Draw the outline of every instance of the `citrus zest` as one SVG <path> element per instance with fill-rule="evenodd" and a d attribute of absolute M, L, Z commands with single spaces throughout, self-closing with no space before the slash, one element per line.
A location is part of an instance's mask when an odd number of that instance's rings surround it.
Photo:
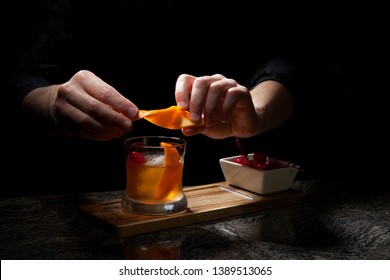
<path fill-rule="evenodd" d="M 178 165 L 180 161 L 180 155 L 178 151 L 172 144 L 166 142 L 162 142 L 161 141 L 160 146 L 164 148 L 164 154 L 165 158 L 164 165 L 166 167 L 170 167 Z"/>
<path fill-rule="evenodd" d="M 163 127 L 169 129 L 179 129 L 187 127 L 202 125 L 204 122 L 194 122 L 190 120 L 188 111 L 181 108 L 175 105 L 164 109 L 148 110 L 139 110 L 139 119 L 143 118 L 152 123 L 158 126 Z"/>
<path fill-rule="evenodd" d="M 160 146 L 164 148 L 164 154 L 165 158 L 164 165 L 164 170 L 156 189 L 156 199 L 167 197 L 171 191 L 170 189 L 166 187 L 171 182 L 177 182 L 181 183 L 182 177 L 183 164 L 181 162 L 181 157 L 178 151 L 172 144 L 165 142 L 160 142 Z"/>

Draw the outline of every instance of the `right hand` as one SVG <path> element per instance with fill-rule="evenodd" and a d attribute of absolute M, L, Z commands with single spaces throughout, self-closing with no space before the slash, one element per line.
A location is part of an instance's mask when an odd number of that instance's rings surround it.
<path fill-rule="evenodd" d="M 125 133 L 132 129 L 132 119 L 136 119 L 138 115 L 138 108 L 130 101 L 123 96 L 116 90 L 91 72 L 86 70 L 81 70 L 74 75 L 69 81 L 64 84 L 35 89 L 26 96 L 23 102 L 23 108 L 37 116 L 45 118 L 47 123 L 51 123 L 51 130 L 67 136 L 100 141 L 105 141 L 120 137 Z"/>

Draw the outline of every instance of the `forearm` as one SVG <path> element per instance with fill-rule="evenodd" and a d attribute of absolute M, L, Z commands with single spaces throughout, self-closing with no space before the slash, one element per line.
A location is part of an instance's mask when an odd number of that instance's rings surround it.
<path fill-rule="evenodd" d="M 48 137 L 53 136 L 57 134 L 55 119 L 53 115 L 53 108 L 56 98 L 59 85 L 51 85 L 53 86 L 41 87 L 37 88 L 29 92 L 25 97 L 22 102 L 21 107 L 25 122 L 33 132 L 43 137 Z"/>
<path fill-rule="evenodd" d="M 255 86 L 250 92 L 254 105 L 256 113 L 259 119 L 260 126 L 259 127 L 259 133 L 263 133 L 268 131 L 274 129 L 282 124 L 292 115 L 293 109 L 293 102 L 291 94 L 288 88 L 282 84 L 278 82 L 272 80 L 268 80 L 260 83 Z"/>

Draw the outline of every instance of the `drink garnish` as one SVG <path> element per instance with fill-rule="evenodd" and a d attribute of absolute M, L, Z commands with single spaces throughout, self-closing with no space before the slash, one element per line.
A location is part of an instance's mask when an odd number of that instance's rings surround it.
<path fill-rule="evenodd" d="M 170 181 L 180 181 L 181 183 L 182 177 L 182 168 L 177 167 L 180 163 L 181 158 L 179 153 L 177 149 L 171 144 L 166 142 L 160 142 L 160 146 L 164 148 L 164 157 L 165 155 L 164 169 L 163 173 L 156 188 L 156 198 L 164 198 L 169 197 L 169 194 L 172 190 L 167 187 Z"/>
<path fill-rule="evenodd" d="M 146 110 L 139 110 L 139 119 L 144 119 L 158 126 L 163 127 L 169 129 L 179 129 L 187 127 L 203 125 L 203 122 L 194 122 L 190 120 L 188 111 L 181 108 L 175 105 L 164 109 Z"/>
<path fill-rule="evenodd" d="M 274 160 L 272 161 L 264 152 L 260 151 L 258 151 L 254 152 L 252 159 L 249 158 L 247 153 L 245 151 L 241 142 L 239 138 L 236 138 L 236 144 L 239 149 L 240 149 L 241 155 L 233 160 L 233 162 L 240 164 L 244 166 L 254 168 L 260 170 L 269 170 L 278 168 L 289 167 L 294 167 L 299 169 L 299 171 L 303 171 L 299 166 L 288 162 L 287 165 L 281 165 L 278 161 Z"/>

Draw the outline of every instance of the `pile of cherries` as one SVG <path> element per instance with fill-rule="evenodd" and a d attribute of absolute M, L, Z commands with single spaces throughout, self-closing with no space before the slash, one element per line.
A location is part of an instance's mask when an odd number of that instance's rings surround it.
<path fill-rule="evenodd" d="M 233 162 L 249 167 L 254 168 L 260 170 L 269 170 L 278 168 L 287 167 L 284 165 L 277 161 L 270 161 L 269 159 L 264 152 L 260 151 L 256 151 L 253 155 L 252 159 L 249 158 L 247 154 L 244 150 L 243 146 L 239 138 L 236 138 L 236 143 L 241 152 L 241 155 L 233 160 Z M 295 165 L 289 163 L 287 166 L 293 166 L 299 168 Z"/>
<path fill-rule="evenodd" d="M 245 154 L 243 154 L 233 160 L 234 162 L 248 167 L 255 168 L 261 170 L 267 170 L 272 169 L 271 164 L 267 157 L 264 153 L 260 151 L 256 151 L 254 154 L 252 159 L 248 159 L 250 158 Z"/>
<path fill-rule="evenodd" d="M 251 159 L 250 160 L 247 154 L 244 150 L 243 146 L 239 138 L 236 138 L 236 143 L 239 149 L 240 149 L 241 155 L 233 160 L 236 163 L 249 167 L 261 170 L 267 170 L 271 169 L 271 165 L 269 160 L 265 153 L 261 151 L 257 151 L 253 154 L 253 158 Z"/>

